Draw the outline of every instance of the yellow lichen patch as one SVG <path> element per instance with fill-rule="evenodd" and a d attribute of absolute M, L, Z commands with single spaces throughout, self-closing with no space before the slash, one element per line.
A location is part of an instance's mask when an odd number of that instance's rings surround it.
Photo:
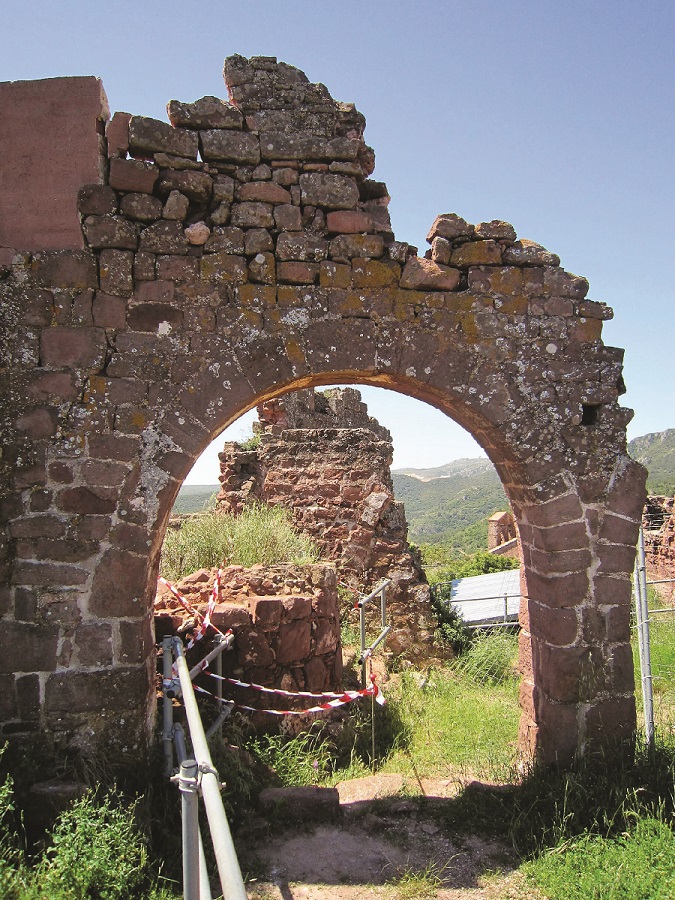
<path fill-rule="evenodd" d="M 351 287 L 352 279 L 352 271 L 350 266 L 345 264 L 339 264 L 329 260 L 321 261 L 320 268 L 320 287 L 326 287 L 347 288 Z"/>
<path fill-rule="evenodd" d="M 376 287 L 386 287 L 398 284 L 401 272 L 400 265 L 392 261 L 384 261 L 369 259 L 353 259 L 352 264 L 353 280 L 355 288 Z"/>
<path fill-rule="evenodd" d="M 499 312 L 508 315 L 526 315 L 528 311 L 528 300 L 523 296 L 515 296 L 502 299 L 501 301 L 496 301 L 495 305 Z"/>
<path fill-rule="evenodd" d="M 285 342 L 286 355 L 293 366 L 305 366 L 305 357 L 302 348 L 298 342 L 294 339 L 290 339 Z"/>
<path fill-rule="evenodd" d="M 273 307 L 276 302 L 276 288 L 273 286 L 268 286 L 256 284 L 246 284 L 238 286 L 238 294 L 239 304 L 243 309 L 247 308 Z"/>
<path fill-rule="evenodd" d="M 581 343 L 591 342 L 600 340 L 602 331 L 602 321 L 598 319 L 586 318 L 580 318 L 571 325 L 569 332 L 570 338 Z"/>
<path fill-rule="evenodd" d="M 277 306 L 285 308 L 299 307 L 303 305 L 303 295 L 307 292 L 308 288 L 304 288 L 289 286 L 279 286 L 277 293 Z"/>
<path fill-rule="evenodd" d="M 480 339 L 480 332 L 477 324 L 475 315 L 471 313 L 463 313 L 458 316 L 460 326 L 465 338 L 466 342 L 471 343 L 478 343 Z"/>
<path fill-rule="evenodd" d="M 489 290 L 495 293 L 509 295 L 516 294 L 523 290 L 523 274 L 522 270 L 516 267 L 496 267 L 488 273 L 489 283 Z"/>
<path fill-rule="evenodd" d="M 101 376 L 90 376 L 87 380 L 84 392 L 84 401 L 88 402 L 93 399 L 98 399 L 103 398 L 106 392 L 107 380 Z"/>

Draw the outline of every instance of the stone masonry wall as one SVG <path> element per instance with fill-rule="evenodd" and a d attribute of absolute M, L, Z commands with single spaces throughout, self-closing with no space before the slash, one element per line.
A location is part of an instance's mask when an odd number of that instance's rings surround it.
<path fill-rule="evenodd" d="M 385 577 L 393 581 L 387 592 L 389 619 L 393 628 L 386 645 L 393 653 L 419 659 L 433 654 L 432 641 L 434 622 L 428 586 L 407 542 L 407 527 L 403 505 L 395 500 L 390 468 L 393 452 L 390 433 L 369 416 L 357 390 L 347 388 L 330 390 L 328 397 L 305 390 L 259 407 L 260 420 L 254 428 L 261 438 L 257 449 L 244 452 L 237 443 L 226 443 L 220 458 L 222 488 L 217 498 L 217 509 L 237 513 L 245 501 L 255 499 L 291 510 L 296 528 L 309 535 L 321 549 L 322 557 L 335 562 L 341 578 L 367 594 Z"/>
<path fill-rule="evenodd" d="M 237 679 L 291 691 L 306 690 L 315 692 L 340 689 L 342 673 L 339 614 L 335 571 L 329 566 L 313 566 L 228 567 L 223 570 L 218 602 L 212 617 L 213 624 L 223 632 L 231 629 L 235 636 L 234 648 L 223 655 L 223 674 Z M 160 586 L 155 604 L 155 626 L 157 635 L 174 633 L 189 617 L 168 589 Z M 179 591 L 195 608 L 204 614 L 213 588 L 215 571 L 200 570 L 183 579 L 176 585 Z M 244 704 L 260 707 L 259 696 L 245 691 L 234 691 L 229 685 L 223 694 Z M 208 643 L 195 648 L 195 662 L 203 656 Z M 213 691 L 213 682 L 209 680 L 206 688 Z M 266 696 L 266 704 L 274 702 Z"/>
<path fill-rule="evenodd" d="M 673 579 L 673 583 L 657 585 L 657 590 L 662 597 L 675 601 L 675 498 L 651 496 L 647 498 L 643 522 L 647 576 L 649 580 L 658 580 Z"/>
<path fill-rule="evenodd" d="M 352 105 L 334 101 L 326 88 L 275 58 L 226 59 L 225 76 L 231 103 L 211 97 L 169 104 L 169 123 L 116 112 L 106 131 L 108 165 L 78 192 L 84 247 L 34 251 L 18 230 L 5 230 L 0 255 L 0 414 L 3 442 L 0 464 L 0 712 L 4 736 L 36 732 L 59 747 L 91 752 L 101 743 L 122 753 L 141 752 L 154 723 L 154 652 L 151 615 L 161 543 L 176 492 L 203 448 L 245 410 L 296 389 L 339 383 L 364 383 L 387 387 L 431 403 L 468 429 L 498 468 L 516 520 L 523 550 L 521 745 L 544 761 L 568 762 L 575 754 L 630 736 L 636 724 L 630 639 L 630 575 L 644 497 L 645 471 L 626 454 L 626 426 L 632 412 L 621 407 L 623 351 L 602 344 L 602 325 L 612 312 L 603 302 L 587 299 L 588 281 L 563 269 L 556 254 L 518 234 L 502 219 L 472 224 L 457 214 L 441 213 L 429 230 L 430 260 L 392 234 L 386 184 L 371 179 L 375 153 L 363 142 L 364 118 Z M 41 185 L 45 170 L 36 152 L 27 181 Z M 40 119 L 22 132 L 39 145 Z M 91 135 L 98 134 L 96 120 L 83 114 Z"/>

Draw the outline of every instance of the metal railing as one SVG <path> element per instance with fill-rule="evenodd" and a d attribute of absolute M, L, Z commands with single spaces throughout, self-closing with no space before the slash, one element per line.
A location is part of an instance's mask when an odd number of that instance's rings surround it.
<path fill-rule="evenodd" d="M 459 602 L 454 601 L 446 596 L 443 589 L 452 588 L 454 581 L 436 582 L 430 588 L 433 600 L 436 604 L 449 606 L 463 617 L 462 607 L 466 604 L 496 601 L 501 601 L 500 612 L 490 613 L 486 619 L 476 623 L 465 623 L 464 627 L 470 630 L 505 627 L 513 627 L 518 625 L 519 611 L 509 612 L 509 600 L 520 599 L 519 595 L 504 593 L 486 596 L 465 598 Z"/>
<path fill-rule="evenodd" d="M 212 762 L 208 743 L 195 697 L 192 681 L 212 660 L 220 660 L 222 652 L 231 645 L 230 636 L 223 636 L 213 651 L 192 670 L 188 668 L 182 641 L 174 636 L 163 639 L 163 742 L 165 758 L 165 770 L 170 777 L 174 769 L 174 747 L 179 766 L 178 773 L 171 778 L 178 784 L 181 796 L 183 850 L 183 900 L 212 900 L 203 846 L 198 820 L 198 800 L 200 795 L 203 799 L 224 900 L 246 900 L 247 895 L 222 800 L 220 780 Z M 173 722 L 173 698 L 182 695 L 194 758 L 188 757 L 184 733 L 181 725 Z"/>
<path fill-rule="evenodd" d="M 360 619 L 359 623 L 360 631 L 360 653 L 359 662 L 362 668 L 362 686 L 367 688 L 367 662 L 373 652 L 386 638 L 391 631 L 391 627 L 387 623 L 386 590 L 392 584 L 391 580 L 387 579 L 380 583 L 370 594 L 358 600 L 356 605 L 359 610 Z M 380 596 L 381 616 L 381 632 L 369 647 L 366 643 L 366 633 L 365 606 Z"/>

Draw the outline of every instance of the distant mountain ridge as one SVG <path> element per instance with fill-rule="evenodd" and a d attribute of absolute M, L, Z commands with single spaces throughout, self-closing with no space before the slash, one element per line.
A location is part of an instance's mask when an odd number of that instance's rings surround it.
<path fill-rule="evenodd" d="M 675 429 L 669 429 L 661 432 L 651 433 L 631 440 L 627 445 L 629 454 L 637 461 L 643 464 L 648 470 L 647 490 L 651 494 L 672 496 L 675 492 Z"/>
<path fill-rule="evenodd" d="M 396 499 L 404 503 L 410 538 L 415 543 L 443 543 L 468 551 L 486 547 L 488 517 L 497 511 L 508 509 L 508 501 L 496 471 L 489 460 L 484 457 L 454 460 L 444 465 L 430 468 L 405 467 L 391 471 Z M 650 494 L 674 495 L 675 491 L 675 428 L 661 432 L 648 434 L 628 442 L 628 451 L 633 458 L 645 465 L 649 472 L 648 489 Z M 194 512 L 213 507 L 213 499 L 220 485 L 183 485 L 180 490 L 174 509 L 175 513 Z"/>

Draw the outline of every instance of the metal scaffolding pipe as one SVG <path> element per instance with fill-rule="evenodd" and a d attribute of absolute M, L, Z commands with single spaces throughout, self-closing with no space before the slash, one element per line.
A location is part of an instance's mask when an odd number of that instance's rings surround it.
<path fill-rule="evenodd" d="M 638 636 L 638 645 L 640 664 L 646 739 L 649 744 L 654 740 L 653 688 L 651 666 L 650 635 L 644 542 L 643 528 L 640 529 L 634 575 L 634 581 L 636 604 L 636 613 Z"/>
<path fill-rule="evenodd" d="M 218 777 L 212 762 L 183 649 L 180 639 L 174 639 L 174 648 L 178 672 L 194 755 L 199 765 L 201 776 L 201 788 L 213 843 L 224 900 L 248 900 L 239 864 L 223 806 Z"/>
<path fill-rule="evenodd" d="M 162 644 L 163 652 L 163 746 L 165 762 L 164 775 L 170 777 L 173 770 L 173 704 L 167 688 L 166 683 L 172 680 L 172 646 L 173 638 L 169 636 L 163 638 Z"/>

